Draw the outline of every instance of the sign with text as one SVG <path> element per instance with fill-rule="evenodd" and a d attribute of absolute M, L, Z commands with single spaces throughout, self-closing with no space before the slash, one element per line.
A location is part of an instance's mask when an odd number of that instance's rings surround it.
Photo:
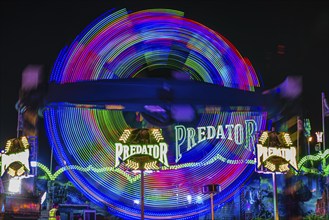
<path fill-rule="evenodd" d="M 195 128 L 191 127 L 186 127 L 183 125 L 179 125 L 175 126 L 175 137 L 176 159 L 176 164 L 182 157 L 182 153 L 181 146 L 184 144 L 188 145 L 185 152 L 189 151 L 199 144 L 205 141 L 214 140 L 226 140 L 230 141 L 239 146 L 243 147 L 249 151 L 253 151 L 253 144 L 255 141 L 255 137 L 257 130 L 257 125 L 255 120 L 245 120 L 243 124 L 220 124 L 216 126 L 204 126 Z"/>
<path fill-rule="evenodd" d="M 257 164 L 256 168 L 258 172 L 278 172 L 283 173 L 289 171 L 289 165 L 296 170 L 298 169 L 296 159 L 296 148 L 292 146 L 292 142 L 290 137 L 288 133 L 280 132 L 281 133 L 274 132 L 270 132 L 266 131 L 262 133 L 262 134 L 257 145 L 256 152 L 257 150 Z"/>
<path fill-rule="evenodd" d="M 156 164 L 156 160 L 167 167 L 169 166 L 167 157 L 168 147 L 167 143 L 163 142 L 164 139 L 161 133 L 161 129 L 136 129 L 132 130 L 126 129 L 123 133 L 119 140 L 123 143 L 115 143 L 116 154 L 115 155 L 115 167 L 118 167 L 122 161 L 126 162 L 127 166 L 133 169 L 160 169 Z"/>
<path fill-rule="evenodd" d="M 5 151 L 1 156 L 1 177 L 5 172 L 6 171 L 11 176 L 20 176 L 24 174 L 25 172 L 29 172 L 30 171 L 29 160 L 29 150 L 30 146 L 29 144 L 26 136 L 21 136 L 23 137 L 15 138 L 11 139 L 7 141 Z"/>

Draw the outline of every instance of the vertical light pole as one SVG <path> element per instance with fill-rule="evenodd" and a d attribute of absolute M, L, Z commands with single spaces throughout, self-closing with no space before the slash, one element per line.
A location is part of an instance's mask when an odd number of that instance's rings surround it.
<path fill-rule="evenodd" d="M 48 185 L 48 193 L 49 197 L 47 207 L 48 205 L 47 210 L 48 210 L 52 209 L 53 197 L 53 193 L 52 189 L 53 189 L 52 185 L 53 182 L 50 178 L 48 181 L 47 187 Z M 52 175 L 52 171 L 53 155 L 53 145 L 51 148 L 50 164 L 50 172 Z"/>
<path fill-rule="evenodd" d="M 141 220 L 144 220 L 144 169 L 141 169 Z"/>
<path fill-rule="evenodd" d="M 308 155 L 310 155 L 310 143 L 312 140 L 312 136 L 309 136 L 308 139 Z"/>
<path fill-rule="evenodd" d="M 213 198 L 214 194 L 219 192 L 221 191 L 221 187 L 217 184 L 209 184 L 211 185 L 207 185 L 203 186 L 202 190 L 203 194 L 210 194 L 211 204 L 211 218 L 212 220 L 216 219 L 214 217 L 214 205 Z"/>
<path fill-rule="evenodd" d="M 215 193 L 211 192 L 210 194 L 211 202 L 211 212 L 212 220 L 214 220 L 214 209 L 213 198 L 213 194 Z"/>
<path fill-rule="evenodd" d="M 278 199 L 277 190 L 277 186 L 276 173 L 284 173 L 288 171 L 290 166 L 297 170 L 296 153 L 296 149 L 292 146 L 292 142 L 289 134 L 284 132 L 277 133 L 272 128 L 272 132 L 264 131 L 260 137 L 256 146 L 256 158 L 257 160 L 256 171 L 260 173 L 272 173 L 273 193 L 274 219 L 279 220 Z M 291 152 L 285 154 L 277 153 L 281 151 L 282 147 L 287 151 L 289 146 Z M 279 137 L 285 140 L 284 146 L 281 146 Z M 284 163 L 280 162 L 280 160 L 274 159 L 273 160 L 274 156 L 283 159 Z M 293 155 L 295 156 L 288 156 Z"/>
<path fill-rule="evenodd" d="M 325 97 L 324 92 L 322 92 L 321 102 L 322 106 L 322 125 L 323 139 L 322 137 L 323 143 L 323 152 L 324 152 L 326 147 L 325 136 L 326 135 L 325 128 L 325 122 L 326 112 L 325 110 L 327 105 Z M 324 162 L 325 164 L 325 160 L 323 160 Z"/>
<path fill-rule="evenodd" d="M 52 171 L 53 157 L 53 145 L 51 148 L 50 164 L 50 172 L 52 175 Z"/>
<path fill-rule="evenodd" d="M 277 193 L 277 188 L 276 177 L 276 173 L 274 172 L 272 173 L 273 189 L 273 196 L 274 212 L 274 218 L 275 220 L 279 220 L 278 202 Z"/>
<path fill-rule="evenodd" d="M 125 159 L 126 166 L 131 169 L 135 170 L 139 170 L 141 173 L 141 187 L 140 191 L 141 213 L 141 220 L 144 220 L 145 205 L 144 202 L 145 197 L 144 193 L 145 189 L 145 185 L 144 174 L 145 170 L 157 170 L 159 169 L 157 157 L 156 159 L 153 154 L 140 153 L 136 154 L 136 153 Z M 160 140 L 164 140 L 164 139 L 161 133 L 161 130 L 157 129 L 148 129 L 144 128 L 142 129 L 125 130 L 123 134 L 120 138 L 125 144 L 129 143 L 136 144 L 150 144 L 154 143 L 158 144 Z M 166 152 L 168 148 L 167 144 L 165 144 Z M 128 132 L 128 137 L 126 136 L 125 132 Z"/>

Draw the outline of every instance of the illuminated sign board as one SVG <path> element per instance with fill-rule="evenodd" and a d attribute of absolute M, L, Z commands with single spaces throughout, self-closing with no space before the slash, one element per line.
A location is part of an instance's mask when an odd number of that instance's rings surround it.
<path fill-rule="evenodd" d="M 187 127 L 180 125 L 175 126 L 175 136 L 176 158 L 176 164 L 182 157 L 181 151 L 181 147 L 184 143 L 188 146 L 186 152 L 189 151 L 202 142 L 209 140 L 216 139 L 233 141 L 237 145 L 241 146 L 250 151 L 254 150 L 252 145 L 255 141 L 255 137 L 257 129 L 257 123 L 253 120 L 245 120 L 245 124 L 230 124 L 214 126 L 208 126 L 198 127 L 195 129 L 191 127 Z"/>
<path fill-rule="evenodd" d="M 11 139 L 7 141 L 5 151 L 5 153 L 1 155 L 1 176 L 3 175 L 6 170 L 7 170 L 9 175 L 14 176 L 20 176 L 26 172 L 24 171 L 28 171 L 30 170 L 29 163 L 29 144 L 27 139 L 24 135 L 23 137 Z"/>
<path fill-rule="evenodd" d="M 116 149 L 116 158 L 115 167 L 117 167 L 120 163 L 119 159 L 121 159 L 124 161 L 131 157 L 135 155 L 148 155 L 152 157 L 168 167 L 168 163 L 167 154 L 168 150 L 168 146 L 166 143 L 162 142 L 158 144 L 160 145 L 154 144 L 155 145 L 150 144 L 146 145 L 146 144 L 141 145 L 135 144 L 128 145 L 124 145 L 120 143 L 115 143 Z"/>
<path fill-rule="evenodd" d="M 116 151 L 115 156 L 115 167 L 118 167 L 120 165 L 120 161 L 127 161 L 127 165 L 131 168 L 136 169 L 140 168 L 137 164 L 140 162 L 145 162 L 145 157 L 147 157 L 147 163 L 145 163 L 143 168 L 147 169 L 150 168 L 158 168 L 155 165 L 154 160 L 158 161 L 164 165 L 169 167 L 167 155 L 168 151 L 168 146 L 166 142 L 159 142 L 165 139 L 161 135 L 160 129 L 136 129 L 132 131 L 127 129 L 123 133 L 119 140 L 120 140 L 124 143 L 115 143 L 115 147 Z M 127 160 L 134 157 L 138 159 L 136 161 L 132 160 Z M 152 142 L 158 142 L 154 144 L 148 144 Z M 132 144 L 126 144 L 127 142 Z"/>
<path fill-rule="evenodd" d="M 298 169 L 296 159 L 296 148 L 292 146 L 292 142 L 290 138 L 289 134 L 283 132 L 278 134 L 275 132 L 270 132 L 264 131 L 262 134 L 257 145 L 257 171 L 262 172 L 285 172 L 289 171 L 289 165 L 296 170 Z"/>

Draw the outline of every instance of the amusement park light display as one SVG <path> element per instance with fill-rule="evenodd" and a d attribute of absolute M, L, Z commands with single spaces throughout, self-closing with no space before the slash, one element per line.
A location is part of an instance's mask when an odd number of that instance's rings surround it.
<path fill-rule="evenodd" d="M 296 148 L 292 146 L 292 142 L 289 134 L 284 132 L 279 133 L 273 132 L 264 131 L 260 137 L 257 146 L 257 167 L 258 171 L 266 173 L 267 171 L 272 172 L 279 172 L 283 173 L 290 170 L 289 165 L 296 170 L 298 170 L 296 158 L 297 153 L 296 152 Z M 263 172 L 262 166 L 266 168 Z"/>
<path fill-rule="evenodd" d="M 29 160 L 29 150 L 30 146 L 29 144 L 26 136 L 21 136 L 23 137 L 15 138 L 11 139 L 7 141 L 6 145 L 5 152 L 4 154 L 1 154 L 1 174 L 0 176 L 2 176 L 6 170 L 9 175 L 13 177 L 22 175 L 26 172 L 30 171 Z"/>
<path fill-rule="evenodd" d="M 137 129 L 131 132 L 128 130 L 124 130 L 123 135 L 118 139 L 123 141 L 123 143 L 115 143 L 115 149 L 116 147 L 115 156 L 115 167 L 118 167 L 122 161 L 127 161 L 126 165 L 134 170 L 141 169 L 149 170 L 154 169 L 158 169 L 160 168 L 156 165 L 157 161 L 164 165 L 168 167 L 168 159 L 167 157 L 168 147 L 167 143 L 159 141 L 164 140 L 159 129 Z M 135 137 L 143 133 L 148 138 L 137 138 Z M 127 141 L 131 143 L 131 139 L 135 139 L 132 144 L 128 144 Z M 150 132 L 153 137 L 154 138 L 150 138 Z M 133 135 L 133 138 L 129 137 Z M 130 134 L 127 136 L 126 134 Z M 149 143 L 154 142 L 156 143 Z"/>
<path fill-rule="evenodd" d="M 241 56 L 231 43 L 219 34 L 199 23 L 184 17 L 181 11 L 158 9 L 129 13 L 124 9 L 113 13 L 104 15 L 93 23 L 76 38 L 72 44 L 61 52 L 54 66 L 50 79 L 51 84 L 62 85 L 79 82 L 92 82 L 104 80 L 113 80 L 145 77 L 145 71 L 157 78 L 157 70 L 166 69 L 186 74 L 189 80 L 240 90 L 252 92 L 259 84 L 257 77 L 249 61 Z M 254 170 L 254 155 L 253 142 L 257 131 L 265 129 L 266 112 L 252 111 L 236 106 L 232 109 L 221 111 L 220 107 L 212 111 L 197 112 L 197 116 L 192 121 L 186 122 L 177 121 L 162 127 L 162 134 L 168 145 L 168 167 L 163 166 L 157 171 L 145 175 L 145 218 L 156 219 L 168 219 L 191 218 L 209 213 L 209 195 L 202 193 L 202 186 L 209 184 L 220 184 L 222 192 L 214 197 L 214 204 L 219 204 L 228 200 L 247 179 Z M 126 169 L 124 165 L 115 166 L 116 144 L 124 139 L 124 134 L 128 129 L 157 127 L 148 121 L 136 118 L 136 112 L 128 112 L 121 103 L 105 103 L 106 108 L 97 108 L 98 103 L 80 104 L 76 99 L 74 103 L 61 102 L 49 103 L 44 110 L 44 115 L 48 136 L 58 161 L 62 166 L 75 168 L 68 170 L 67 175 L 73 183 L 87 196 L 98 204 L 107 206 L 111 212 L 126 218 L 140 218 L 140 207 L 134 202 L 140 198 L 140 187 L 139 174 Z M 183 126 L 188 129 L 185 143 L 181 134 L 179 141 L 175 136 L 175 126 Z M 118 100 L 126 94 L 116 93 Z M 161 106 L 155 109 L 161 113 Z M 181 153 L 177 154 L 177 144 Z M 210 133 L 215 129 L 216 135 Z M 200 135 L 192 134 L 197 131 Z M 148 108 L 154 109 L 150 104 Z"/>

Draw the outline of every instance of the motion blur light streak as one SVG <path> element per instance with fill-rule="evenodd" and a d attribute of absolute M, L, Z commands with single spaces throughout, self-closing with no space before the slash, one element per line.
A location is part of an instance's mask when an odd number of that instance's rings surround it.
<path fill-rule="evenodd" d="M 123 9 L 108 15 L 104 15 L 93 23 L 77 37 L 70 47 L 66 48 L 60 53 L 52 72 L 50 83 L 63 84 L 84 81 L 109 80 L 144 77 L 145 70 L 154 77 L 160 77 L 157 70 L 164 69 L 182 72 L 187 75 L 189 79 L 245 91 L 252 91 L 259 86 L 259 81 L 249 61 L 243 58 L 229 41 L 214 31 L 194 21 L 183 17 L 183 13 L 175 10 L 161 9 L 144 10 L 130 14 Z M 132 118 L 129 112 L 118 109 L 95 109 L 86 107 L 78 108 L 57 103 L 51 103 L 45 108 L 44 115 L 48 137 L 59 163 L 72 169 L 63 168 L 72 182 L 88 197 L 99 204 L 108 206 L 110 211 L 126 218 L 140 219 L 140 208 L 132 202 L 140 198 L 140 174 L 129 171 L 122 163 L 117 169 L 113 169 L 115 162 L 115 144 L 126 129 L 141 127 L 155 127 L 151 123 L 143 121 L 135 121 L 135 111 Z M 208 202 L 210 196 L 200 193 L 203 185 L 216 183 L 222 186 L 222 193 L 215 196 L 214 203 L 219 204 L 228 200 L 254 170 L 253 149 L 247 149 L 227 139 L 216 139 L 204 141 L 183 155 L 178 164 L 175 163 L 175 140 L 172 140 L 174 124 L 162 128 L 163 139 L 169 145 L 169 167 L 160 167 L 160 171 L 150 173 L 145 176 L 145 217 L 152 219 L 169 219 L 190 218 L 209 213 Z M 189 126 L 197 127 L 224 124 L 244 124 L 244 120 L 254 120 L 259 131 L 265 129 L 266 112 L 249 111 L 238 107 L 233 111 L 204 112 L 198 113 Z M 187 199 L 188 195 L 196 199 L 194 203 Z M 48 174 L 52 178 L 56 178 L 52 174 Z"/>
<path fill-rule="evenodd" d="M 249 62 L 245 61 L 231 43 L 226 40 L 223 36 L 192 20 L 181 17 L 183 13 L 175 10 L 164 10 L 156 9 L 127 14 L 126 10 L 122 9 L 99 21 L 94 21 L 95 25 L 89 31 L 78 36 L 66 53 L 61 53 L 62 57 L 58 59 L 50 80 L 52 82 L 61 83 L 76 82 L 86 80 L 92 80 L 126 78 L 136 77 L 143 69 L 151 67 L 153 69 L 164 67 L 179 70 L 189 73 L 197 80 L 234 88 L 253 91 L 255 86 L 260 86 L 257 77 Z"/>

